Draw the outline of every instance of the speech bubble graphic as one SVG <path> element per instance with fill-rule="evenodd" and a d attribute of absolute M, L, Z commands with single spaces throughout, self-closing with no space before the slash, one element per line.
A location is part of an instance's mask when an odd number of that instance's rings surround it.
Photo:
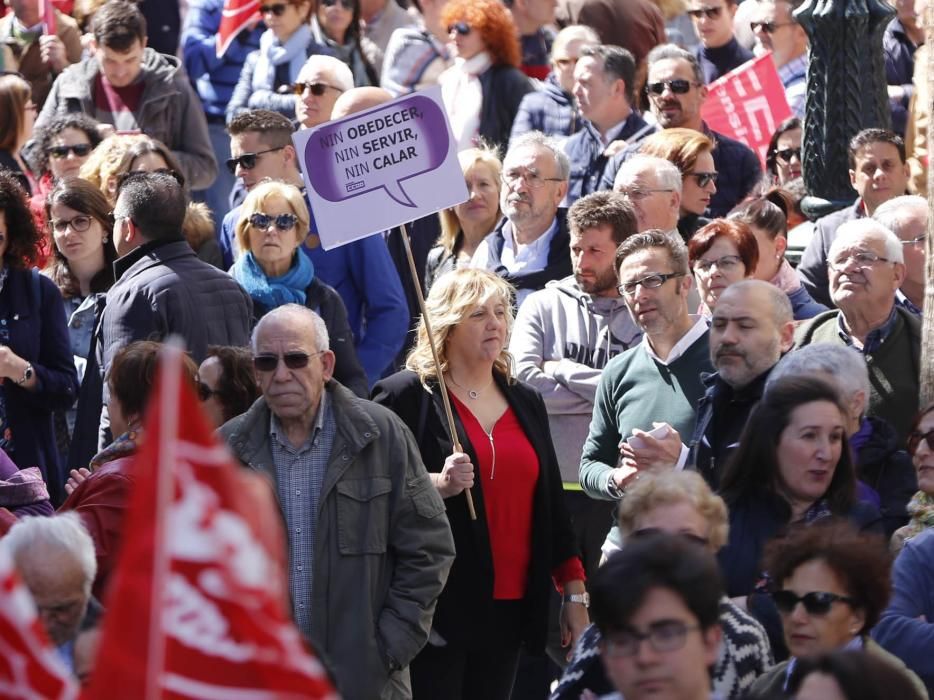
<path fill-rule="evenodd" d="M 305 172 L 317 195 L 331 202 L 341 202 L 382 188 L 392 200 L 406 207 L 418 208 L 401 184 L 406 180 L 439 168 L 445 160 L 449 147 L 449 133 L 444 113 L 436 102 L 422 95 L 413 95 L 408 98 L 395 101 L 377 109 L 324 126 L 313 133 L 304 150 Z"/>

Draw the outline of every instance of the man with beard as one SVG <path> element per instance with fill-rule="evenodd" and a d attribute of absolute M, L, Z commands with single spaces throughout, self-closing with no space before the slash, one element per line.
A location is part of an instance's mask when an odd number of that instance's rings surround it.
<path fill-rule="evenodd" d="M 500 202 L 505 219 L 478 247 L 471 261 L 472 266 L 488 269 L 512 284 L 517 290 L 517 307 L 521 305 L 532 291 L 542 289 L 547 282 L 564 278 L 571 273 L 567 224 L 567 210 L 558 207 L 567 194 L 570 163 L 557 141 L 539 132 L 530 132 L 515 140 L 504 158 Z"/>
<path fill-rule="evenodd" d="M 688 315 L 688 293 L 691 287 L 686 247 L 680 239 L 658 230 L 632 235 L 617 248 L 616 259 L 620 292 L 635 321 L 644 331 L 642 342 L 610 361 L 604 370 L 597 390 L 592 420 L 581 458 L 580 484 L 591 497 L 605 500 L 621 498 L 628 483 L 638 477 L 639 467 L 626 450 L 645 443 L 647 432 L 663 421 L 680 433 L 687 434 L 695 423 L 695 406 L 705 391 L 699 373 L 712 370 L 709 355 L 709 335 L 706 320 Z"/>
<path fill-rule="evenodd" d="M 509 348 L 515 358 L 518 377 L 538 389 L 546 403 L 551 431 L 565 488 L 565 502 L 571 514 L 588 577 L 594 572 L 599 559 L 601 546 L 612 520 L 609 508 L 580 493 L 579 472 L 582 445 L 587 436 L 597 388 L 603 368 L 609 360 L 638 342 L 643 332 L 633 321 L 618 291 L 614 260 L 617 246 L 637 231 L 637 223 L 633 210 L 621 194 L 598 191 L 579 200 L 569 209 L 570 249 L 573 274 L 530 295 L 517 315 Z"/>

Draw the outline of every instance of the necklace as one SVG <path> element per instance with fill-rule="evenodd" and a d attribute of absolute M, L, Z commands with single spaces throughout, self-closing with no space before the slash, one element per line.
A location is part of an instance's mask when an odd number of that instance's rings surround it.
<path fill-rule="evenodd" d="M 461 389 L 467 392 L 468 395 L 471 400 L 475 400 L 479 399 L 481 393 L 483 392 L 493 384 L 493 379 L 484 387 L 478 390 L 474 390 L 466 388 L 455 380 L 452 373 L 448 371 L 448 376 L 451 382 Z"/>

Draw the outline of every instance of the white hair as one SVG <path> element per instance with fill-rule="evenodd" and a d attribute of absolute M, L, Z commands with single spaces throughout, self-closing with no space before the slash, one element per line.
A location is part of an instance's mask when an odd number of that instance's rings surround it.
<path fill-rule="evenodd" d="M 318 54 L 314 54 L 304 63 L 298 74 L 300 79 L 306 69 L 310 70 L 314 68 L 320 69 L 328 73 L 331 78 L 332 86 L 346 92 L 354 87 L 354 80 L 352 71 L 346 63 L 332 56 Z"/>
<path fill-rule="evenodd" d="M 916 195 L 901 195 L 885 202 L 876 209 L 872 217 L 877 222 L 899 236 L 901 228 L 909 223 L 911 218 L 916 217 L 925 223 L 928 215 L 928 206 L 926 198 Z"/>
<path fill-rule="evenodd" d="M 553 41 L 551 52 L 552 57 L 558 49 L 563 49 L 569 44 L 574 41 L 582 41 L 590 45 L 599 45 L 601 42 L 599 37 L 595 30 L 586 25 L 575 24 L 569 25 L 560 30 Z"/>
<path fill-rule="evenodd" d="M 867 364 L 861 353 L 854 348 L 835 344 L 810 344 L 787 354 L 773 369 L 768 378 L 766 388 L 781 378 L 789 376 L 812 376 L 816 373 L 824 374 L 848 399 L 859 391 L 864 392 L 864 402 L 862 412 L 867 410 L 871 389 Z"/>
<path fill-rule="evenodd" d="M 641 154 L 636 154 L 625 161 L 620 167 L 614 181 L 614 188 L 620 183 L 621 177 L 632 177 L 647 171 L 654 172 L 660 187 L 671 189 L 681 194 L 683 179 L 681 173 L 677 167 L 671 161 L 656 156 Z"/>
<path fill-rule="evenodd" d="M 559 141 L 539 131 L 531 131 L 523 134 L 510 142 L 508 151 L 503 159 L 504 165 L 515 151 L 526 148 L 536 147 L 550 151 L 555 159 L 557 168 L 557 177 L 565 181 L 569 180 L 570 170 L 570 162 L 568 157 L 562 149 Z"/>
<path fill-rule="evenodd" d="M 89 595 L 97 573 L 97 565 L 94 542 L 77 513 L 67 512 L 48 517 L 42 516 L 26 517 L 15 523 L 4 537 L 0 540 L 0 544 L 12 558 L 17 567 L 21 566 L 24 559 L 43 545 L 50 546 L 70 554 L 81 567 L 84 575 L 84 592 Z"/>
<path fill-rule="evenodd" d="M 888 228 L 871 218 L 863 218 L 845 222 L 838 227 L 835 238 L 828 251 L 827 259 L 832 261 L 834 252 L 842 246 L 848 243 L 851 238 L 860 235 L 877 235 L 883 239 L 886 258 L 891 262 L 904 263 L 904 254 L 902 244 L 899 238 Z"/>
<path fill-rule="evenodd" d="M 257 349 L 257 341 L 262 327 L 267 323 L 282 317 L 291 317 L 294 322 L 292 326 L 304 330 L 310 327 L 314 329 L 315 341 L 315 351 L 322 352 L 329 350 L 329 334 L 325 323 L 319 314 L 304 306 L 294 303 L 288 303 L 275 308 L 262 317 L 254 328 L 251 337 L 251 349 L 255 353 Z"/>

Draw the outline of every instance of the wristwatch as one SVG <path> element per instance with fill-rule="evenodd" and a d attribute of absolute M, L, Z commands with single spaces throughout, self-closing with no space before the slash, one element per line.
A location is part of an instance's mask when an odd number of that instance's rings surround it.
<path fill-rule="evenodd" d="M 29 363 L 27 363 L 23 376 L 20 380 L 16 381 L 16 384 L 21 386 L 23 385 L 32 378 L 34 371 L 32 365 Z"/>
<path fill-rule="evenodd" d="M 585 592 L 584 593 L 574 594 L 564 594 L 562 597 L 562 603 L 572 602 L 581 604 L 588 608 L 590 604 L 590 598 L 589 593 Z"/>

